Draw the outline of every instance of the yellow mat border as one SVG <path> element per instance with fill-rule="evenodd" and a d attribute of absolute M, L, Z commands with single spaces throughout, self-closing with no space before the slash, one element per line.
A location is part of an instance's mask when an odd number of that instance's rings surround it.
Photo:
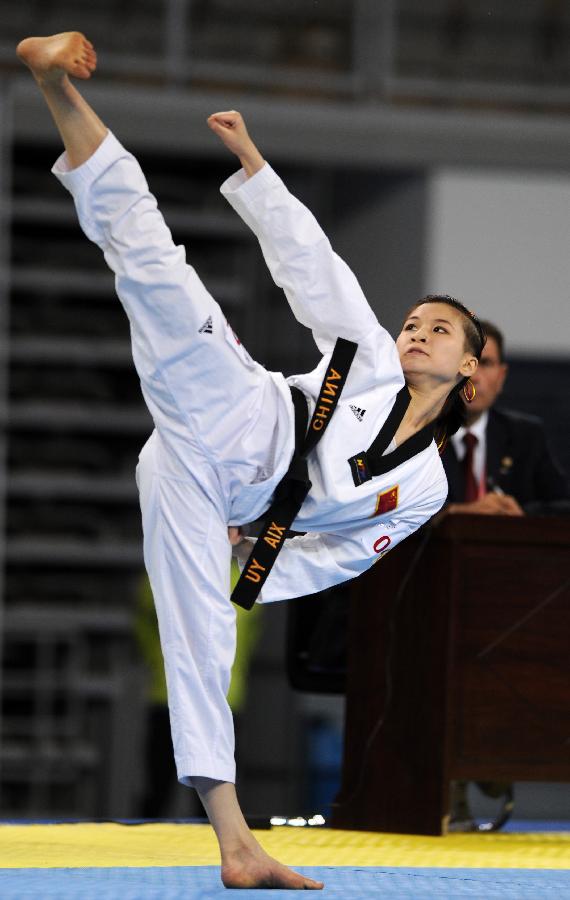
<path fill-rule="evenodd" d="M 570 832 L 475 834 L 455 834 L 442 837 L 427 837 L 333 830 L 283 827 L 256 831 L 256 837 L 267 851 L 288 865 L 333 866 L 552 869 L 570 869 Z M 212 830 L 208 825 L 163 823 L 128 825 L 113 823 L 81 823 L 77 824 L 8 824 L 0 826 L 0 868 L 161 867 L 211 865 L 219 864 L 218 847 Z"/>

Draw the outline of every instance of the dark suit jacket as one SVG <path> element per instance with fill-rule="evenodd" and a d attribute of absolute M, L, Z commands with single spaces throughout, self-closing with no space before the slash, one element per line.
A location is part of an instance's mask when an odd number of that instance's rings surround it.
<path fill-rule="evenodd" d="M 490 409 L 486 433 L 487 443 L 486 472 L 490 487 L 495 484 L 506 494 L 512 495 L 522 506 L 539 502 L 545 503 L 568 499 L 570 495 L 567 478 L 549 450 L 543 426 L 540 419 L 508 410 Z M 449 441 L 442 458 L 449 485 L 448 502 L 462 502 L 464 497 L 464 482 L 461 464 L 458 460 L 451 441 Z"/>

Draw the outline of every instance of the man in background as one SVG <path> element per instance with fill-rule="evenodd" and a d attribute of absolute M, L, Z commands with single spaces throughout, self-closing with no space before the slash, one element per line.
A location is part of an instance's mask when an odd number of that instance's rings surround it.
<path fill-rule="evenodd" d="M 471 379 L 475 387 L 475 398 L 466 407 L 466 425 L 451 438 L 442 456 L 449 486 L 447 514 L 460 513 L 521 516 L 528 512 L 554 510 L 569 498 L 568 482 L 564 473 L 550 452 L 541 421 L 537 418 L 509 410 L 496 409 L 494 405 L 502 390 L 508 371 L 504 355 L 504 337 L 493 323 L 486 321 L 481 323 L 488 337 L 476 372 Z M 468 801 L 466 781 L 453 782 L 450 830 L 471 830 L 475 828 Z M 504 796 L 504 810 L 512 808 L 512 785 L 496 782 L 477 783 L 484 795 L 497 799 Z"/>
<path fill-rule="evenodd" d="M 504 338 L 498 328 L 490 322 L 481 322 L 488 336 L 477 371 L 471 379 L 476 389 L 475 399 L 467 406 L 467 426 L 459 430 L 450 440 L 442 456 L 449 486 L 447 512 L 501 515 L 521 515 L 539 505 L 554 504 L 568 499 L 569 494 L 566 476 L 550 452 L 541 421 L 537 418 L 509 410 L 495 409 L 494 405 L 502 390 L 508 371 L 504 356 Z"/>

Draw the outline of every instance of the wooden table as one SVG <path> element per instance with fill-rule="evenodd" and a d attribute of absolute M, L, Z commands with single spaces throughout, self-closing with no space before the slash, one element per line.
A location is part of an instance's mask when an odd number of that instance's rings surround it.
<path fill-rule="evenodd" d="M 346 729 L 342 785 L 333 816 L 334 827 L 435 835 L 446 833 L 449 806 L 449 786 L 451 779 L 570 781 L 570 519 L 545 517 L 521 518 L 454 515 L 404 541 L 354 584 L 350 615 Z"/>

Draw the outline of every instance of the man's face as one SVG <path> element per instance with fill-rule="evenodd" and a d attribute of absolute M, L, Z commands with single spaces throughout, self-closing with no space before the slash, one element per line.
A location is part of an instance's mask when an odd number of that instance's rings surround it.
<path fill-rule="evenodd" d="M 471 376 L 471 380 L 475 386 L 476 392 L 475 399 L 468 405 L 469 414 L 478 416 L 493 406 L 502 389 L 508 370 L 508 366 L 500 360 L 498 345 L 494 338 L 489 337 L 482 352 L 478 367 L 475 374 Z"/>

